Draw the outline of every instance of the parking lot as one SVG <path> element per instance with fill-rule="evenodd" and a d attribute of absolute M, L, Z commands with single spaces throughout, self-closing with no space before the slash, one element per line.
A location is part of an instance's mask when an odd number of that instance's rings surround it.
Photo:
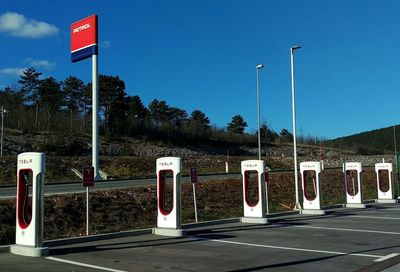
<path fill-rule="evenodd" d="M 180 238 L 159 236 L 151 234 L 151 229 L 122 235 L 99 236 L 77 243 L 73 240 L 48 242 L 50 249 L 50 256 L 45 258 L 34 258 L 18 256 L 5 252 L 0 253 L 1 271 L 262 271 L 356 271 L 363 268 L 368 271 L 400 271 L 398 266 L 400 249 L 400 204 L 373 204 L 367 209 L 340 208 L 329 210 L 328 214 L 320 216 L 304 215 L 289 215 L 272 217 L 269 224 L 261 225 L 241 223 L 236 219 L 200 225 L 184 225 L 185 236 Z"/>

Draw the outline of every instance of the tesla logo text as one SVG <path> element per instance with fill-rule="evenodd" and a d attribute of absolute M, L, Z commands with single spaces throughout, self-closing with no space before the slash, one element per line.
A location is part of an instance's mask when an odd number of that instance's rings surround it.
<path fill-rule="evenodd" d="M 158 166 L 170 166 L 174 164 L 171 162 L 162 162 L 158 164 L 160 165 Z"/>
<path fill-rule="evenodd" d="M 18 161 L 20 162 L 18 163 L 23 164 L 27 164 L 32 163 L 32 159 L 22 159 Z"/>

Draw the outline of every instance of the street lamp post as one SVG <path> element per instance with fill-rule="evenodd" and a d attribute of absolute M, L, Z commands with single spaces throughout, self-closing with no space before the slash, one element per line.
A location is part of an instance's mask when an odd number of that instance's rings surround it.
<path fill-rule="evenodd" d="M 1 120 L 1 138 L 0 142 L 1 140 L 0 151 L 0 155 L 2 158 L 3 154 L 3 147 L 4 131 L 4 114 L 8 112 L 7 111 L 3 106 L 0 108 Z"/>
<path fill-rule="evenodd" d="M 295 102 L 295 97 L 294 76 L 294 51 L 301 48 L 301 46 L 294 46 L 290 48 L 291 62 L 291 72 L 292 94 L 292 114 L 293 136 L 293 142 L 294 164 L 295 186 L 295 194 L 296 200 L 295 209 L 298 210 L 302 210 L 301 206 L 299 202 L 299 197 L 298 178 L 297 157 L 296 135 L 296 123 Z"/>
<path fill-rule="evenodd" d="M 258 112 L 258 159 L 261 160 L 261 144 L 260 127 L 260 92 L 259 84 L 260 86 L 259 78 L 259 70 L 263 68 L 265 66 L 262 64 L 260 64 L 256 66 L 256 70 L 257 86 L 257 100 L 258 108 L 257 106 Z"/>

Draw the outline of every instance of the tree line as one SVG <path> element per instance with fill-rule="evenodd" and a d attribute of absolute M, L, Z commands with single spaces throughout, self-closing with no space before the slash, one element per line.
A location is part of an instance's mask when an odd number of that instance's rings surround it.
<path fill-rule="evenodd" d="M 363 132 L 348 136 L 339 138 L 332 140 L 326 141 L 326 145 L 336 148 L 353 150 L 360 154 L 366 155 L 385 154 L 394 154 L 395 151 L 398 152 L 400 144 L 400 140 L 398 135 L 400 134 L 400 125 L 397 125 L 364 132 Z"/>
<path fill-rule="evenodd" d="M 205 113 L 198 109 L 194 110 L 190 113 L 183 109 L 169 105 L 163 100 L 153 99 L 146 108 L 140 97 L 136 95 L 128 95 L 125 88 L 125 83 L 119 76 L 99 75 L 99 101 L 100 133 L 111 137 L 145 135 L 160 138 L 211 139 L 229 140 L 254 141 L 257 135 L 245 133 L 247 122 L 240 114 L 235 115 L 226 127 L 221 128 L 211 124 L 210 120 Z M 92 88 L 91 83 L 85 83 L 80 79 L 74 76 L 70 76 L 60 82 L 53 77 L 42 78 L 42 73 L 31 67 L 23 71 L 18 81 L 19 85 L 14 88 L 8 87 L 0 91 L 0 105 L 8 110 L 5 126 L 11 129 L 39 132 L 80 134 L 91 133 L 92 107 Z M 263 122 L 261 129 L 261 137 L 264 142 L 292 142 L 292 136 L 288 130 L 284 129 L 278 134 Z"/>

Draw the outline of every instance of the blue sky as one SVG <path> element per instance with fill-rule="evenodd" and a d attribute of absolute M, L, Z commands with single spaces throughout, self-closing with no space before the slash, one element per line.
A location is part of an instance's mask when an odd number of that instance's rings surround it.
<path fill-rule="evenodd" d="M 106 1 L 35 1 L 3 0 L 0 9 L 0 42 L 2 50 L 0 65 L 0 90 L 6 86 L 17 86 L 18 74 L 26 67 L 33 66 L 44 74 L 62 80 L 71 74 L 87 82 L 91 81 L 91 60 L 86 60 L 74 64 L 70 62 L 70 23 L 96 13 L 99 18 L 99 72 L 108 75 L 118 75 L 126 82 L 126 90 L 129 95 L 139 95 L 146 106 L 155 98 L 190 112 L 195 109 L 201 109 L 218 127 L 224 127 L 235 114 L 241 114 L 249 124 L 247 132 L 255 132 L 257 125 L 256 76 L 256 65 L 262 63 L 266 67 L 260 72 L 261 90 L 261 118 L 278 132 L 285 127 L 292 132 L 291 112 L 290 47 L 297 44 L 303 47 L 295 53 L 297 127 L 298 134 L 330 138 L 334 138 L 383 127 L 399 124 L 400 58 L 400 21 L 398 16 L 400 1 L 348 0 L 325 1 L 319 0 L 306 0 L 300 1 L 236 0 L 168 1 L 164 0 Z"/>

